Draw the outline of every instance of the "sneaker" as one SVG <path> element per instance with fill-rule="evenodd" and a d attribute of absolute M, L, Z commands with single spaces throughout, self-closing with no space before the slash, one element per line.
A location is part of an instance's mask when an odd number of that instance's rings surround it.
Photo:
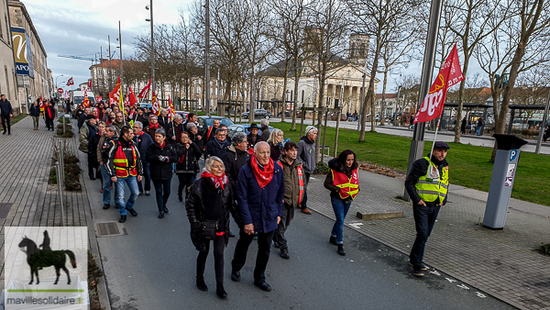
<path fill-rule="evenodd" d="M 305 207 L 301 209 L 301 212 L 306 214 L 310 215 L 313 213 L 306 207 Z"/>
<path fill-rule="evenodd" d="M 150 196 L 150 191 L 145 191 L 145 195 L 148 196 Z"/>
<path fill-rule="evenodd" d="M 425 271 L 426 271 L 430 268 L 426 267 L 423 263 L 421 263 L 417 265 L 420 269 L 420 270 Z M 415 267 L 413 266 L 415 265 L 411 262 L 409 262 L 409 266 Z"/>
<path fill-rule="evenodd" d="M 413 269 L 413 275 L 417 277 L 422 277 L 426 274 L 423 273 L 425 272 L 421 270 L 420 266 L 414 266 Z"/>

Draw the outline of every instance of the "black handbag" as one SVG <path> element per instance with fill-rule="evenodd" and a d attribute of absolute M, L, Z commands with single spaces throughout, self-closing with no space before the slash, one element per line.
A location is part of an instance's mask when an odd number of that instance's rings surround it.
<path fill-rule="evenodd" d="M 218 227 L 218 221 L 216 220 L 205 220 L 202 224 L 202 229 L 204 236 L 205 239 L 211 240 L 215 238 Z"/>

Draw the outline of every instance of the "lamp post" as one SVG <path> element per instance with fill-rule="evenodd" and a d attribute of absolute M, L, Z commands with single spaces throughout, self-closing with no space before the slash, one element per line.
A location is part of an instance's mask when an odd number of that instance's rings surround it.
<path fill-rule="evenodd" d="M 145 9 L 150 11 L 150 18 L 145 20 L 149 22 L 150 22 L 151 40 L 151 49 L 150 53 L 151 61 L 151 68 L 152 72 L 151 87 L 154 92 L 155 88 L 155 67 L 154 46 L 154 34 L 153 13 L 153 0 L 150 0 L 150 5 L 145 7 Z"/>
<path fill-rule="evenodd" d="M 62 76 L 65 76 L 62 74 L 56 77 L 56 84 L 55 82 L 56 88 L 55 90 L 56 94 L 56 98 L 60 99 L 59 98 L 59 94 L 57 90 L 58 88 L 58 84 L 57 79 Z"/>

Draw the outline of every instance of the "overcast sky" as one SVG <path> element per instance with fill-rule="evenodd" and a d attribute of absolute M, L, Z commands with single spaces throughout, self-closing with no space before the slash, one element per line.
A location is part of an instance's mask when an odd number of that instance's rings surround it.
<path fill-rule="evenodd" d="M 100 48 L 103 47 L 103 57 L 108 58 L 108 34 L 111 39 L 111 51 L 116 53 L 114 58 L 119 58 L 116 39 L 118 35 L 118 21 L 121 20 L 123 57 L 127 57 L 134 53 L 134 38 L 139 35 L 149 34 L 150 24 L 144 20 L 149 17 L 150 12 L 144 8 L 149 4 L 149 0 L 96 0 L 92 1 L 74 0 L 22 0 L 30 15 L 48 55 L 48 67 L 53 71 L 54 84 L 57 78 L 58 85 L 67 89 L 66 82 L 70 77 L 74 77 L 75 86 L 89 79 L 91 62 L 58 57 L 57 54 L 80 56 L 94 58 L 95 53 L 99 59 Z M 179 20 L 179 11 L 188 12 L 194 0 L 154 0 L 154 24 L 176 24 Z M 420 76 L 422 66 L 418 61 L 410 64 L 409 68 L 394 73 L 389 79 L 387 93 L 395 92 L 400 79 L 400 73 L 404 75 L 409 74 Z M 382 84 L 383 74 L 378 76 L 381 82 L 378 86 L 378 93 L 382 93 Z M 477 62 L 473 59 L 470 64 L 472 71 L 476 71 Z"/>

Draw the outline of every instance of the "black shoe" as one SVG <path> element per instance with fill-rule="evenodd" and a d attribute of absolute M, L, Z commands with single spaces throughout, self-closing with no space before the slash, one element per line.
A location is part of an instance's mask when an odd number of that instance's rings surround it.
<path fill-rule="evenodd" d="M 145 191 L 145 195 L 148 196 L 150 196 L 150 191 Z"/>
<path fill-rule="evenodd" d="M 224 288 L 223 283 L 219 282 L 217 284 L 216 294 L 217 292 L 218 297 L 223 299 L 227 298 L 227 293 Z"/>
<path fill-rule="evenodd" d="M 143 195 L 143 191 L 139 191 L 139 192 L 138 196 L 142 196 Z"/>
<path fill-rule="evenodd" d="M 91 175 L 90 178 L 90 180 L 96 180 L 95 176 Z"/>
<path fill-rule="evenodd" d="M 240 271 L 234 271 L 234 269 L 231 273 L 231 280 L 235 282 L 239 282 L 241 279 Z"/>
<path fill-rule="evenodd" d="M 178 193 L 178 198 L 181 203 L 183 200 L 183 198 L 182 193 Z"/>
<path fill-rule="evenodd" d="M 160 212 L 158 216 L 158 218 L 164 218 L 164 213 Z"/>
<path fill-rule="evenodd" d="M 119 218 L 119 223 L 124 223 L 126 221 L 127 217 L 126 215 L 121 215 L 120 220 Z"/>
<path fill-rule="evenodd" d="M 136 209 L 131 208 L 133 209 L 127 209 L 127 210 L 131 215 L 135 217 L 136 216 L 139 214 L 134 210 Z"/>
<path fill-rule="evenodd" d="M 231 237 L 235 237 L 235 234 L 230 231 L 229 230 L 228 236 Z"/>
<path fill-rule="evenodd" d="M 255 280 L 254 285 L 258 287 L 264 291 L 268 292 L 271 291 L 271 287 L 268 283 L 264 281 L 258 282 L 256 282 Z"/>
<path fill-rule="evenodd" d="M 329 240 L 330 243 L 334 245 L 338 245 L 337 242 L 337 241 L 336 237 L 331 236 Z"/>
<path fill-rule="evenodd" d="M 103 209 L 105 209 L 105 210 L 110 208 L 110 204 L 104 204 Z"/>
<path fill-rule="evenodd" d="M 423 263 L 419 263 L 421 264 L 417 264 L 417 266 L 421 269 L 419 270 L 426 271 L 430 268 L 426 267 Z M 415 265 L 416 264 L 414 264 L 411 262 L 409 262 L 409 266 L 410 266 L 414 267 Z"/>
<path fill-rule="evenodd" d="M 420 266 L 414 266 L 413 269 L 413 275 L 417 277 L 422 277 L 426 274 L 423 273 L 425 272 L 421 270 Z"/>
<path fill-rule="evenodd" d="M 3 133 L 5 136 L 6 132 L 6 131 L 4 131 Z"/>
<path fill-rule="evenodd" d="M 338 254 L 342 255 L 340 256 L 345 256 L 346 254 L 345 250 L 344 249 L 343 244 L 339 244 L 338 247 L 338 251 L 337 249 Z"/>
<path fill-rule="evenodd" d="M 285 249 L 281 249 L 280 254 L 281 257 L 285 259 L 289 259 L 290 257 L 288 249 L 284 248 Z"/>
<path fill-rule="evenodd" d="M 208 291 L 208 288 L 204 281 L 204 277 L 202 276 L 197 276 L 196 279 L 196 284 L 198 288 L 202 291 Z"/>
<path fill-rule="evenodd" d="M 169 210 L 166 206 L 163 208 L 164 212 L 165 213 L 169 213 Z"/>

